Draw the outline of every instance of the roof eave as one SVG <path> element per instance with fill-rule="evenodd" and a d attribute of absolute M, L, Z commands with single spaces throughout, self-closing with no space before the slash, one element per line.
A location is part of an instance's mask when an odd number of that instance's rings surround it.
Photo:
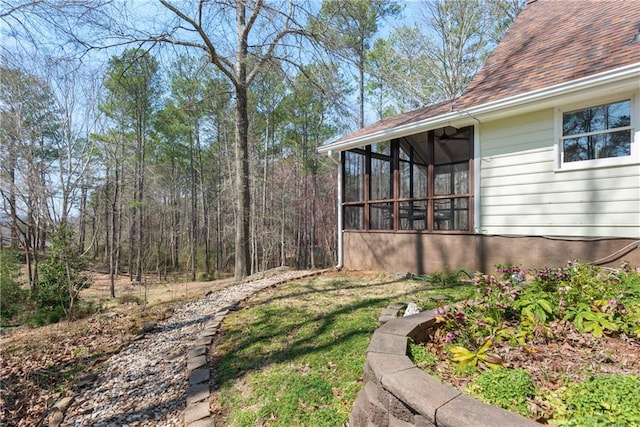
<path fill-rule="evenodd" d="M 453 112 L 414 122 L 388 129 L 374 132 L 353 138 L 319 147 L 318 150 L 320 153 L 331 152 L 338 152 L 347 150 L 384 141 L 395 139 L 410 135 L 419 133 L 449 124 L 464 115 L 459 112 L 455 111 Z"/>
<path fill-rule="evenodd" d="M 339 152 L 359 147 L 431 130 L 448 125 L 461 127 L 470 124 L 471 119 L 478 121 L 520 114 L 540 107 L 540 103 L 551 100 L 563 95 L 570 94 L 629 79 L 638 78 L 635 84 L 636 88 L 640 88 L 640 63 L 633 64 L 549 87 L 485 103 L 477 106 L 455 110 L 449 113 L 425 119 L 384 130 L 329 144 L 318 148 L 318 152 L 323 153 Z"/>
<path fill-rule="evenodd" d="M 461 110 L 480 118 L 491 118 L 511 116 L 532 110 L 541 108 L 540 103 L 547 101 L 555 101 L 560 96 L 571 95 L 602 87 L 611 90 L 612 86 L 620 82 L 627 87 L 629 81 L 635 89 L 640 88 L 640 62 L 590 76 L 578 79 L 541 89 L 498 100 Z"/>

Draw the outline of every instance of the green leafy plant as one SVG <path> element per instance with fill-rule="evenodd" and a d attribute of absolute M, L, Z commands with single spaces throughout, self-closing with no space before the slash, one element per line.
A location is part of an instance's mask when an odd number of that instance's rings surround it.
<path fill-rule="evenodd" d="M 531 320 L 527 318 L 522 320 L 520 325 L 517 327 L 506 327 L 501 329 L 496 335 L 496 341 L 506 341 L 510 343 L 510 345 L 516 345 L 525 346 L 527 342 L 532 336 L 532 331 L 535 327 L 535 324 Z"/>
<path fill-rule="evenodd" d="M 527 294 L 514 303 L 515 307 L 519 309 L 521 318 L 526 318 L 536 323 L 545 323 L 554 316 L 554 312 L 551 301 L 544 296 L 535 294 L 531 295 Z"/>
<path fill-rule="evenodd" d="M 614 322 L 610 313 L 596 311 L 592 311 L 590 307 L 584 303 L 578 303 L 575 308 L 571 309 L 565 319 L 572 321 L 577 330 L 582 333 L 589 332 L 598 337 L 602 337 L 604 332 L 605 331 L 614 332 L 619 330 L 618 325 Z"/>
<path fill-rule="evenodd" d="M 499 356 L 489 353 L 493 342 L 492 338 L 488 338 L 474 351 L 469 350 L 461 346 L 454 346 L 448 350 L 454 355 L 450 359 L 463 367 L 467 365 L 472 365 L 481 368 L 486 368 L 495 369 L 502 366 L 502 361 Z"/>
<path fill-rule="evenodd" d="M 640 376 L 614 374 L 612 375 L 591 377 L 579 383 L 573 384 L 567 387 L 559 393 L 564 403 L 556 409 L 550 422 L 551 424 L 567 426 L 631 426 L 640 425 Z"/>
<path fill-rule="evenodd" d="M 640 306 L 636 305 L 631 309 L 629 311 L 625 317 L 621 321 L 621 329 L 628 335 L 640 339 Z"/>
<path fill-rule="evenodd" d="M 620 336 L 626 340 L 640 338 L 640 272 L 624 262 L 619 270 L 571 262 L 566 267 L 541 269 L 531 273 L 534 278 L 526 283 L 515 279 L 517 268 L 498 266 L 497 275 L 476 273 L 473 281 L 476 291 L 475 298 L 451 306 L 438 308 L 436 319 L 438 328 L 434 333 L 429 349 L 449 349 L 451 356 L 448 374 L 458 378 L 473 376 L 478 369 L 499 367 L 501 360 L 492 358 L 490 351 L 492 345 L 500 346 L 500 354 L 508 354 L 507 346 L 518 346 L 523 354 L 537 353 L 536 346 L 575 340 L 577 334 L 589 334 L 593 336 L 583 341 L 590 342 L 605 335 Z M 565 424 L 571 419 L 573 409 L 562 407 L 565 384 L 570 384 L 571 377 L 562 380 L 542 372 L 542 378 L 535 377 L 544 391 L 532 398 L 531 410 L 535 412 L 529 416 L 547 419 L 552 415 Z M 599 409 L 605 417 L 620 419 L 615 415 L 606 415 L 611 405 L 607 404 Z M 600 425 L 601 421 L 570 425 Z M 548 390 L 549 382 L 558 388 Z"/>
<path fill-rule="evenodd" d="M 17 255 L 12 251 L 8 249 L 0 249 L 0 320 L 2 324 L 6 324 L 19 314 L 26 301 L 28 293 L 22 289 L 18 279 L 20 275 L 20 265 Z"/>
<path fill-rule="evenodd" d="M 89 286 L 90 282 L 83 273 L 84 267 L 84 262 L 79 253 L 73 249 L 72 231 L 63 223 L 51 236 L 51 244 L 46 261 L 40 265 L 40 277 L 36 290 L 32 296 L 37 305 L 38 311 L 36 315 L 37 323 L 41 324 L 45 319 L 49 323 L 55 323 L 63 317 L 72 318 L 75 313 L 76 305 L 79 299 L 79 294 L 81 290 Z"/>
<path fill-rule="evenodd" d="M 408 345 L 408 354 L 411 359 L 415 365 L 423 369 L 433 369 L 437 364 L 438 358 L 427 349 L 424 345 L 420 343 L 416 343 L 410 338 Z"/>
<path fill-rule="evenodd" d="M 501 368 L 490 371 L 486 371 L 482 373 L 469 384 L 466 389 L 469 394 L 490 404 L 527 416 L 531 415 L 527 402 L 535 393 L 535 388 L 534 383 L 525 369 L 511 369 Z"/>

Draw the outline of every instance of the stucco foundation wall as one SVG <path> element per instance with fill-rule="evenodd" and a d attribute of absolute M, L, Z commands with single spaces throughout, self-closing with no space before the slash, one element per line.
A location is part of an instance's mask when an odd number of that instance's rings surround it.
<path fill-rule="evenodd" d="M 491 271 L 496 264 L 508 264 L 519 265 L 525 268 L 536 268 L 546 266 L 563 266 L 570 260 L 589 262 L 618 267 L 621 261 L 626 260 L 637 266 L 640 265 L 640 239 L 629 239 L 619 238 L 584 241 L 534 237 L 507 237 L 503 236 L 390 233 L 378 232 L 368 233 L 344 231 L 344 267 L 351 269 L 382 271 L 401 273 L 430 273 L 447 269 L 465 268 L 474 271 Z"/>

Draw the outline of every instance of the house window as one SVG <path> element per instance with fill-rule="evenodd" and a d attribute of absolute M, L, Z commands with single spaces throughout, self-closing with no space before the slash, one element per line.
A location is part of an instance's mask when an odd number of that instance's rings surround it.
<path fill-rule="evenodd" d="M 561 163 L 566 165 L 570 163 L 631 156 L 632 148 L 631 99 L 614 102 L 562 113 L 561 158 Z"/>
<path fill-rule="evenodd" d="M 471 175 L 473 146 L 472 142 L 473 128 L 456 129 L 450 127 L 343 152 L 344 183 L 344 229 L 372 231 L 380 230 L 437 232 L 442 231 L 469 232 L 472 227 L 472 190 Z"/>

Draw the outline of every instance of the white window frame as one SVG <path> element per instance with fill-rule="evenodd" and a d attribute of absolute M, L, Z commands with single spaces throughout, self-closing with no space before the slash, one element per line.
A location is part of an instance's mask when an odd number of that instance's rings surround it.
<path fill-rule="evenodd" d="M 637 93 L 623 93 L 617 95 L 594 99 L 587 101 L 565 105 L 555 109 L 554 125 L 555 145 L 554 143 L 555 159 L 555 168 L 557 172 L 571 170 L 577 170 L 606 167 L 631 165 L 640 163 L 640 112 L 639 97 Z M 563 149 L 563 113 L 624 101 L 630 99 L 631 109 L 631 121 L 630 126 L 631 140 L 630 155 L 624 156 L 595 159 L 567 162 L 563 161 L 564 150 Z M 619 129 L 627 129 L 627 127 Z"/>

